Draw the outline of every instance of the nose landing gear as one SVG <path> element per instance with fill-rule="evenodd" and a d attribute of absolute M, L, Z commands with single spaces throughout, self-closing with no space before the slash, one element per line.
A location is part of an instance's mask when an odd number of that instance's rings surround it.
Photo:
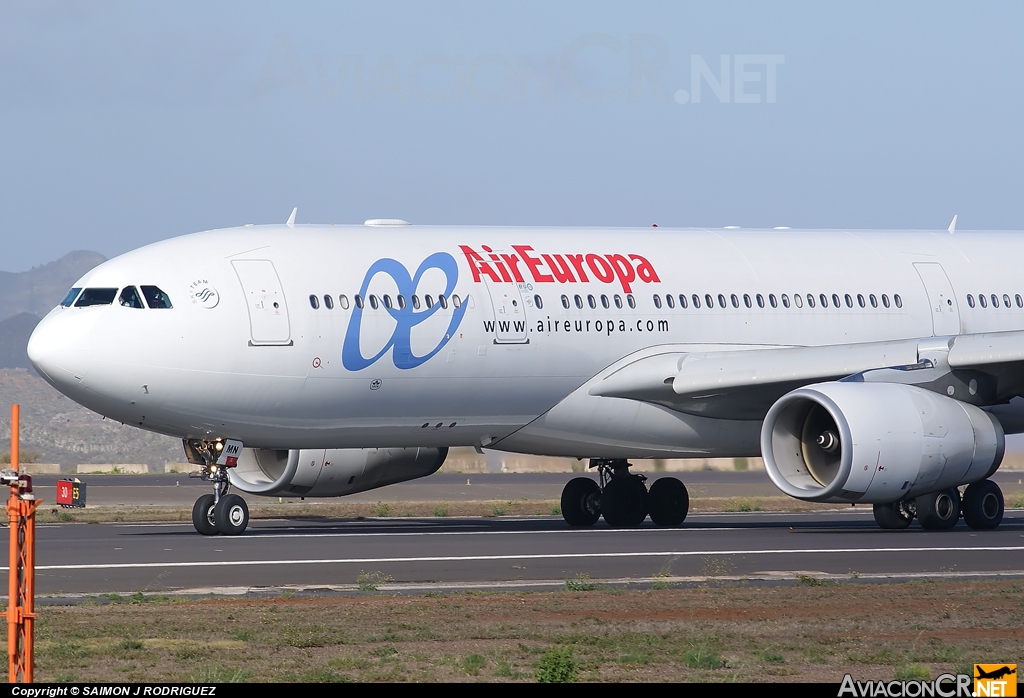
<path fill-rule="evenodd" d="M 598 469 L 600 485 L 589 478 L 574 478 L 566 484 L 561 497 L 561 509 L 564 519 L 569 525 L 578 527 L 593 525 L 602 515 L 610 527 L 634 527 L 640 525 L 647 516 L 658 526 L 677 526 L 684 520 L 688 511 L 689 499 L 685 486 L 678 479 L 670 477 L 661 478 L 654 482 L 648 491 L 645 476 L 629 473 L 630 464 L 624 459 L 592 459 L 589 467 Z"/>
<path fill-rule="evenodd" d="M 195 440 L 184 440 L 186 454 L 190 461 L 199 466 L 199 470 L 189 475 L 213 483 L 214 493 L 199 497 L 192 508 L 192 523 L 199 534 L 210 536 L 219 534 L 230 535 L 239 535 L 246 530 L 249 519 L 248 508 L 243 498 L 235 494 L 228 494 L 229 482 L 226 466 L 216 464 L 219 453 L 217 446 L 220 442 L 214 442 Z"/>

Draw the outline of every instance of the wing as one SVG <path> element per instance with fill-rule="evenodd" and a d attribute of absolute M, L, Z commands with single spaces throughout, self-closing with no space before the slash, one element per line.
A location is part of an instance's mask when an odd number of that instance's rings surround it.
<path fill-rule="evenodd" d="M 818 382 L 836 380 L 882 381 L 911 384 L 929 388 L 977 405 L 1001 404 L 1024 392 L 1024 332 L 1018 331 L 868 343 L 806 347 L 739 347 L 704 352 L 700 347 L 666 347 L 665 352 L 628 363 L 590 387 L 590 395 L 631 399 L 660 404 L 678 411 L 705 416 L 732 419 L 761 419 L 776 400 L 797 387 Z"/>

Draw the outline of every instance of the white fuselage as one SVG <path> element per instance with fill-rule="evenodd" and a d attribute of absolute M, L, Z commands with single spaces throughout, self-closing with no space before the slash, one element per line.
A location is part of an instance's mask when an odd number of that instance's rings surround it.
<path fill-rule="evenodd" d="M 119 304 L 56 308 L 40 323 L 29 344 L 30 357 L 47 380 L 78 402 L 117 421 L 184 438 L 230 437 L 256 448 L 340 448 L 479 445 L 506 450 L 581 457 L 656 457 L 690 455 L 758 455 L 760 421 L 702 417 L 635 400 L 591 396 L 586 385 L 632 359 L 661 352 L 841 344 L 1024 329 L 1024 289 L 1014 261 L 1024 255 L 1024 234 L 996 232 L 835 231 L 364 226 L 249 226 L 199 233 L 146 246 L 96 267 L 75 285 L 83 289 L 157 286 L 169 296 L 173 308 L 127 307 Z"/>

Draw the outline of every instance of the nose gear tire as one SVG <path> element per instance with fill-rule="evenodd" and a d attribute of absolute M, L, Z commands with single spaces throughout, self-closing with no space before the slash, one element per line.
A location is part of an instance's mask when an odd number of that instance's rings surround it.
<path fill-rule="evenodd" d="M 214 518 L 215 498 L 211 493 L 198 498 L 193 507 L 192 514 L 192 521 L 195 528 L 200 534 L 210 536 L 219 534 Z"/>
<path fill-rule="evenodd" d="M 214 516 L 217 530 L 224 535 L 238 535 L 244 532 L 248 524 L 249 516 L 247 506 L 243 498 L 234 494 L 229 494 L 221 497 L 214 510 Z"/>

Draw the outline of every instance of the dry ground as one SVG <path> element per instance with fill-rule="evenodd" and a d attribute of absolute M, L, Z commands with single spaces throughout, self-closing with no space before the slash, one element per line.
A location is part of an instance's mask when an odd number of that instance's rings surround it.
<path fill-rule="evenodd" d="M 1024 599 L 1020 581 L 926 582 L 892 584 L 830 583 L 807 579 L 794 586 L 707 585 L 695 588 L 601 590 L 584 579 L 570 580 L 563 592 L 460 593 L 417 596 L 382 595 L 370 590 L 376 577 L 368 571 L 363 596 L 242 600 L 115 599 L 114 603 L 88 603 L 66 607 L 42 606 L 37 628 L 37 680 L 48 681 L 533 681 L 541 664 L 585 681 L 840 681 L 846 671 L 858 679 L 935 676 L 946 671 L 968 672 L 974 662 L 1021 662 L 1024 645 Z"/>

